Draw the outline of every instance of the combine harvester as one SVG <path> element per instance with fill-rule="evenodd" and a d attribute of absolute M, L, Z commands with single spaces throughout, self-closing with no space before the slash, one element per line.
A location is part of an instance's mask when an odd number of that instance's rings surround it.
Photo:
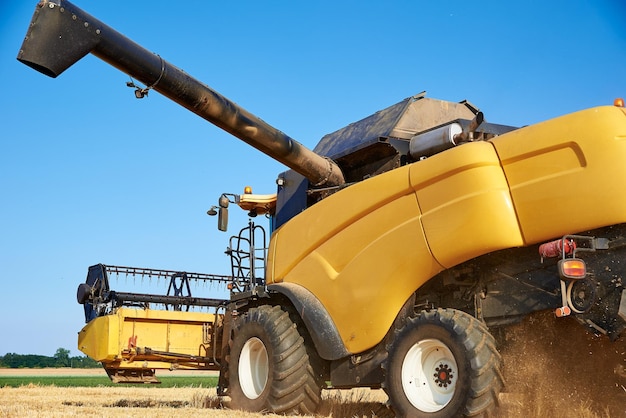
<path fill-rule="evenodd" d="M 617 340 L 626 328 L 626 192 L 626 112 L 622 102 L 582 111 L 519 129 L 485 122 L 482 113 L 469 102 L 454 103 L 415 95 L 326 136 L 311 151 L 153 53 L 148 51 L 67 1 L 40 1 L 17 59 L 53 78 L 90 52 L 148 86 L 144 88 L 132 84 L 139 99 L 153 89 L 289 167 L 278 175 L 276 195 L 222 194 L 209 214 L 218 214 L 219 229 L 226 230 L 229 204 L 235 204 L 251 214 L 249 224 L 230 240 L 231 277 L 103 265 L 92 266 L 78 290 L 78 302 L 84 305 L 87 324 L 79 334 L 79 349 L 101 363 L 115 382 L 153 382 L 156 369 L 219 370 L 218 394 L 231 397 L 231 406 L 245 410 L 311 414 L 317 409 L 323 388 L 383 387 L 397 416 L 478 416 L 493 410 L 504 383 L 501 360 L 491 330 L 518 322 L 530 313 L 552 309 L 558 317 L 573 315 L 589 330 Z M 108 281 L 115 274 L 165 278 L 170 285 L 166 295 L 115 292 Z M 190 282 L 214 282 L 230 289 L 230 297 L 219 299 L 192 297 Z M 258 214 L 270 218 L 269 231 L 252 221 Z"/>

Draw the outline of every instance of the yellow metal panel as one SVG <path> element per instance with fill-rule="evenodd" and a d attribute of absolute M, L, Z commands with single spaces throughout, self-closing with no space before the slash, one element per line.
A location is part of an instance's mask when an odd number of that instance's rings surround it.
<path fill-rule="evenodd" d="M 626 181 L 626 118 L 622 109 L 608 106 L 581 111 L 507 133 L 493 140 L 507 177 L 526 243 L 531 244 L 567 234 L 619 223 L 626 222 L 626 194 L 624 188 Z"/>
<path fill-rule="evenodd" d="M 319 202 L 285 224 L 274 234 L 273 239 L 281 241 L 279 251 L 276 247 L 276 242 L 271 243 L 273 247 L 270 251 L 270 271 L 272 276 L 280 280 L 299 262 L 307 255 L 351 224 L 387 203 L 412 192 L 408 182 L 408 168 L 404 167 L 364 181 L 354 185 Z M 350 243 L 350 245 L 364 245 L 368 243 Z M 282 235 L 285 239 L 281 240 Z"/>
<path fill-rule="evenodd" d="M 148 347 L 154 350 L 193 355 L 203 355 L 207 354 L 199 351 L 203 341 L 202 324 L 214 321 L 214 315 L 205 313 L 156 310 L 130 309 L 125 308 L 118 311 L 122 323 L 120 327 L 120 338 L 121 348 L 127 348 L 131 337 L 135 346 L 142 347 Z"/>
<path fill-rule="evenodd" d="M 298 283 L 315 294 L 331 315 L 348 350 L 354 353 L 363 351 L 373 346 L 383 338 L 401 307 L 418 286 L 442 269 L 431 256 L 421 229 L 418 208 L 414 193 L 409 187 L 409 167 L 403 167 L 352 186 L 320 202 L 294 218 L 273 235 L 270 265 L 274 280 Z"/>
<path fill-rule="evenodd" d="M 88 323 L 79 331 L 78 338 L 78 349 L 91 358 L 99 362 L 110 362 L 115 360 L 119 354 L 119 319 L 117 315 L 106 315 L 108 316 L 98 317 Z"/>
<path fill-rule="evenodd" d="M 94 360 L 106 363 L 120 363 L 124 357 L 121 352 L 136 347 L 149 348 L 153 350 L 182 354 L 205 356 L 203 325 L 215 322 L 215 315 L 206 313 L 123 308 L 119 308 L 112 314 L 96 318 L 87 324 L 79 333 L 79 349 Z M 169 368 L 169 363 L 154 362 L 151 368 L 165 367 Z M 133 367 L 130 362 L 122 362 L 115 367 Z"/>
<path fill-rule="evenodd" d="M 509 191 L 507 182 L 492 144 L 485 141 L 465 144 L 434 156 L 411 166 L 411 183 L 415 189 L 422 214 L 422 223 L 431 251 L 438 262 L 447 268 L 492 251 L 523 245 L 519 226 Z"/>

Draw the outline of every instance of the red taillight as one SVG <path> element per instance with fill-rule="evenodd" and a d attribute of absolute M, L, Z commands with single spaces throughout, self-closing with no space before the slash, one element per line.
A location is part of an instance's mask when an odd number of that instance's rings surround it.
<path fill-rule="evenodd" d="M 568 259 L 564 259 L 559 261 L 558 265 L 561 278 L 573 280 L 585 278 L 586 274 L 586 266 L 584 261 L 580 259 L 576 258 L 572 258 Z"/>

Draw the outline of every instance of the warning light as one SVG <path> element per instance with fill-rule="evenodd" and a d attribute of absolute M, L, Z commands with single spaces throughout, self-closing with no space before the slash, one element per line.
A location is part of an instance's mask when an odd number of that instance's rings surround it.
<path fill-rule="evenodd" d="M 559 261 L 558 265 L 561 278 L 566 279 L 574 280 L 581 279 L 585 278 L 586 274 L 586 266 L 583 260 L 576 258 L 572 258 L 570 259 L 564 259 Z"/>
<path fill-rule="evenodd" d="M 249 186 L 245 186 L 244 189 L 244 194 L 252 194 L 252 188 Z"/>
<path fill-rule="evenodd" d="M 564 307 L 557 308 L 555 311 L 555 315 L 558 317 L 562 317 L 569 316 L 571 313 L 571 309 L 567 306 L 562 306 Z"/>
<path fill-rule="evenodd" d="M 624 99 L 622 98 L 616 98 L 614 101 L 614 106 L 619 107 L 624 107 Z"/>

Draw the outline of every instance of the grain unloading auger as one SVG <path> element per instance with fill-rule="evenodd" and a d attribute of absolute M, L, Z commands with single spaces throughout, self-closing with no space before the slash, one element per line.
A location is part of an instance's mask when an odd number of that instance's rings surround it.
<path fill-rule="evenodd" d="M 78 295 L 90 315 L 80 345 L 96 348 L 88 354 L 101 361 L 115 380 L 152 380 L 155 368 L 219 369 L 218 394 L 231 396 L 233 407 L 257 411 L 313 413 L 323 388 L 383 387 L 398 416 L 477 416 L 495 407 L 503 382 L 500 357 L 488 328 L 507 326 L 538 310 L 553 310 L 558 317 L 572 315 L 591 330 L 618 341 L 626 326 L 626 295 L 623 282 L 626 275 L 626 163 L 626 116 L 623 105 L 597 107 L 518 129 L 484 122 L 482 114 L 468 102 L 454 103 L 415 95 L 324 137 L 312 152 L 165 61 L 131 41 L 68 2 L 41 1 L 17 59 L 54 78 L 89 51 L 148 86 L 135 89 L 137 98 L 154 89 L 291 168 L 278 176 L 277 195 L 222 194 L 218 202 L 221 229 L 225 229 L 229 203 L 235 203 L 253 215 L 265 214 L 271 218 L 269 244 L 263 228 L 252 222 L 231 240 L 227 253 L 231 256 L 230 298 L 205 302 L 213 312 L 153 308 L 191 306 L 191 295 L 177 295 L 178 299 L 117 293 L 102 285 L 105 267 L 94 266 Z"/>
<path fill-rule="evenodd" d="M 37 7 L 28 34 L 17 59 L 50 77 L 56 77 L 84 56 L 90 53 L 146 84 L 146 88 L 137 88 L 135 95 L 142 98 L 151 89 L 156 91 L 288 166 L 294 168 L 311 180 L 320 184 L 338 185 L 343 183 L 340 170 L 334 168 L 333 162 L 316 155 L 294 140 L 248 112 L 155 54 L 143 48 L 70 3 L 63 1 L 41 1 Z"/>

